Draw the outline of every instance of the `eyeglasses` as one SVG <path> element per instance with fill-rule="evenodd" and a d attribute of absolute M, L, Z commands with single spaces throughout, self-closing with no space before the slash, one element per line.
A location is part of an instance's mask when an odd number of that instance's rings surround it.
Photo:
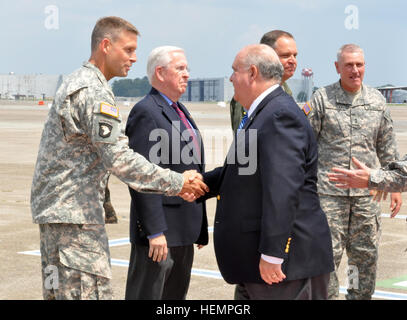
<path fill-rule="evenodd" d="M 179 74 L 186 73 L 190 73 L 190 68 L 189 68 L 186 66 L 179 66 L 175 67 L 169 66 L 163 66 L 163 68 L 168 69 L 172 68 Z"/>
<path fill-rule="evenodd" d="M 190 73 L 190 69 L 186 66 L 178 66 L 180 67 L 175 67 L 175 69 L 177 72 L 178 73 Z"/>

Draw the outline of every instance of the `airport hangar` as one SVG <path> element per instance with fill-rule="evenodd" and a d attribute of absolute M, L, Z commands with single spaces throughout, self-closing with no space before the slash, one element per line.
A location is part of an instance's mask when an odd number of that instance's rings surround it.
<path fill-rule="evenodd" d="M 64 80 L 65 75 L 46 75 L 42 74 L 28 75 L 17 75 L 12 72 L 8 74 L 0 74 L 0 99 L 15 100 L 52 100 L 57 90 Z M 215 77 L 213 78 L 202 78 L 190 79 L 188 82 L 188 88 L 180 100 L 182 101 L 201 102 L 217 102 L 221 101 L 228 102 L 232 99 L 234 93 L 233 86 L 228 77 Z M 304 76 L 304 69 L 302 79 L 290 79 L 286 81 L 292 91 L 294 99 L 298 102 L 307 101 L 311 96 L 314 86 L 312 74 L 309 76 Z M 407 103 L 407 86 L 393 87 L 395 86 L 386 86 L 377 88 L 383 95 L 389 103 Z"/>

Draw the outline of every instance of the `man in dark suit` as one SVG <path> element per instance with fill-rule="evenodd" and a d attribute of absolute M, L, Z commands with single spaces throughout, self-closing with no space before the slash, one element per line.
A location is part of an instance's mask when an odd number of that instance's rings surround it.
<path fill-rule="evenodd" d="M 131 244 L 131 253 L 126 290 L 126 299 L 185 299 L 189 285 L 194 253 L 193 243 L 197 243 L 199 248 L 208 243 L 207 217 L 205 203 L 187 202 L 178 197 L 164 197 L 160 195 L 143 194 L 130 189 L 131 198 L 130 236 Z M 160 166 L 179 172 L 187 170 L 195 170 L 199 173 L 204 171 L 204 152 L 199 131 L 194 121 L 185 106 L 178 101 L 186 89 L 189 76 L 187 61 L 183 49 L 176 47 L 167 46 L 154 49 L 148 58 L 147 72 L 152 88 L 149 94 L 133 107 L 129 115 L 125 133 L 129 138 L 129 146 L 136 151 Z"/>
<path fill-rule="evenodd" d="M 230 79 L 235 89 L 234 98 L 242 104 L 247 111 L 247 118 L 243 119 L 224 166 L 204 174 L 204 180 L 210 189 L 209 196 L 217 196 L 218 201 L 215 220 L 214 237 L 215 252 L 219 268 L 224 278 L 228 283 L 237 284 L 235 299 L 326 299 L 329 275 L 334 268 L 330 232 L 325 215 L 320 207 L 316 186 L 317 176 L 317 146 L 313 132 L 304 114 L 294 101 L 279 85 L 283 72 L 283 68 L 274 50 L 265 44 L 247 46 L 239 52 L 232 66 L 233 73 Z"/>

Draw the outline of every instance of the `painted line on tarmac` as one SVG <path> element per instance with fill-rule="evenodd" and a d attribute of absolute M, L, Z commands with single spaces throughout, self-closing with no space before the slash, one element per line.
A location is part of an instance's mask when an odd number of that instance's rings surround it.
<path fill-rule="evenodd" d="M 194 269 L 196 268 L 192 269 L 191 274 L 195 275 L 200 276 L 217 279 L 223 279 L 219 271 L 200 269 Z M 114 266 L 123 267 L 127 267 L 129 266 L 129 262 L 128 260 L 118 259 L 111 259 L 111 265 Z M 21 254 L 35 256 L 41 256 L 41 254 L 39 250 L 33 250 L 35 251 L 31 251 L 19 252 L 19 254 Z"/>
<path fill-rule="evenodd" d="M 373 296 L 373 298 L 389 300 L 407 300 L 407 294 L 406 294 L 376 290 Z M 191 271 L 191 275 L 200 276 L 208 278 L 219 279 L 223 279 L 223 278 L 220 272 L 216 270 L 210 270 L 193 268 Z M 111 259 L 111 265 L 114 266 L 124 267 L 128 267 L 130 261 L 119 259 Z M 31 255 L 34 256 L 40 256 L 40 250 L 35 250 L 33 251 L 19 252 L 19 254 Z M 340 287 L 340 293 L 346 294 L 347 292 L 345 287 Z M 124 239 L 117 239 L 122 241 L 126 239 Z"/>
<path fill-rule="evenodd" d="M 129 266 L 129 262 L 128 260 L 116 259 L 111 259 L 111 264 L 112 266 L 127 267 Z"/>
<path fill-rule="evenodd" d="M 120 238 L 122 239 L 118 239 L 110 240 L 109 243 L 109 247 L 114 247 L 126 245 L 130 245 L 130 239 L 128 238 Z M 208 232 L 211 233 L 213 232 L 214 228 L 215 227 L 208 227 Z"/>
<path fill-rule="evenodd" d="M 129 245 L 130 243 L 130 239 L 128 238 L 120 238 L 122 239 L 109 240 L 109 247 L 113 247 L 125 245 Z"/>
<path fill-rule="evenodd" d="M 407 300 L 407 294 L 391 292 L 376 290 L 372 297 L 375 298 L 385 299 L 390 300 Z"/>
<path fill-rule="evenodd" d="M 212 270 L 200 269 L 193 268 L 191 271 L 191 273 L 192 275 L 201 276 L 209 278 L 220 279 L 224 279 L 219 271 Z"/>
<path fill-rule="evenodd" d="M 28 255 L 37 256 L 41 256 L 40 250 L 35 250 L 33 251 L 28 251 L 22 252 L 18 252 L 18 254 Z"/>
<path fill-rule="evenodd" d="M 374 294 L 373 294 L 372 298 L 375 298 L 389 300 L 407 300 L 407 294 L 393 292 L 389 292 L 380 290 L 375 290 Z M 347 288 L 341 286 L 339 292 L 343 294 L 346 294 L 347 292 Z"/>
<path fill-rule="evenodd" d="M 405 220 L 407 219 L 407 215 L 397 215 L 392 219 L 401 219 Z M 384 213 L 380 215 L 385 218 L 390 218 L 390 214 L 384 214 Z"/>
<path fill-rule="evenodd" d="M 383 299 L 388 300 L 407 300 L 407 294 L 393 292 L 389 292 L 380 290 L 376 290 L 371 298 Z M 220 272 L 216 270 L 212 270 L 192 268 L 191 274 L 196 276 L 200 276 L 208 278 L 219 279 L 223 279 L 223 278 Z M 112 266 L 128 267 L 129 263 L 128 261 L 124 260 L 115 259 L 111 259 Z M 340 293 L 345 294 L 347 293 L 347 287 L 340 287 Z"/>
<path fill-rule="evenodd" d="M 407 289 L 407 281 L 403 281 L 395 283 L 394 282 L 394 286 L 406 287 Z"/>
<path fill-rule="evenodd" d="M 209 278 L 219 279 L 223 279 L 223 278 L 220 272 L 216 270 L 210 270 L 193 268 L 191 271 L 191 275 L 201 276 Z M 111 259 L 111 265 L 114 266 L 124 267 L 128 267 L 129 263 L 129 261 L 120 259 Z"/>
<path fill-rule="evenodd" d="M 395 278 L 385 279 L 377 282 L 377 286 L 388 289 L 389 288 L 405 290 L 407 290 L 407 275 L 403 275 L 405 276 L 400 276 Z"/>
<path fill-rule="evenodd" d="M 119 246 L 128 245 L 130 244 L 130 239 L 128 238 L 123 238 L 119 239 L 109 240 L 109 246 L 111 247 L 115 247 Z M 406 219 L 407 217 L 407 215 L 399 215 L 394 218 L 396 219 Z M 211 226 L 207 228 L 209 233 L 213 233 L 214 232 L 214 228 L 215 227 Z M 382 217 L 389 218 L 390 216 L 390 214 L 382 214 Z"/>

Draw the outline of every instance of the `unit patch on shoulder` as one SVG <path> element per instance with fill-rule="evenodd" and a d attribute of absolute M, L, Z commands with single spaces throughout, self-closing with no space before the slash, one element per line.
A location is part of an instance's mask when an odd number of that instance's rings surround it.
<path fill-rule="evenodd" d="M 103 114 L 108 115 L 112 117 L 117 118 L 119 117 L 119 108 L 115 106 L 113 106 L 104 102 L 102 102 L 100 106 L 100 112 Z"/>
<path fill-rule="evenodd" d="M 104 139 L 109 138 L 112 132 L 113 126 L 107 123 L 100 122 L 99 125 L 99 136 Z"/>
<path fill-rule="evenodd" d="M 308 116 L 312 109 L 310 103 L 308 102 L 306 102 L 302 109 L 306 116 Z"/>

